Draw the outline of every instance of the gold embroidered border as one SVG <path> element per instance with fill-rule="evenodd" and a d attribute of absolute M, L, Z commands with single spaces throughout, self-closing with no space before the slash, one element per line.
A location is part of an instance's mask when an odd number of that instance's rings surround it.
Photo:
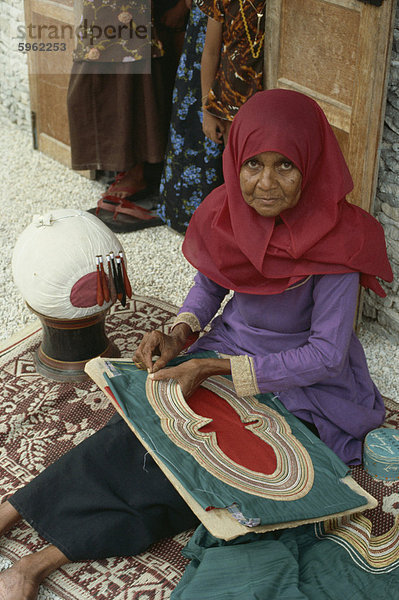
<path fill-rule="evenodd" d="M 274 473 L 269 474 L 253 471 L 234 461 L 223 453 L 218 444 L 216 433 L 212 431 L 204 434 L 201 429 L 213 419 L 195 414 L 185 400 L 179 385 L 173 380 L 158 381 L 147 378 L 146 387 L 148 401 L 160 419 L 161 426 L 165 434 L 179 447 L 190 453 L 198 463 L 214 476 L 231 486 L 253 495 L 280 501 L 292 501 L 303 497 L 312 489 L 314 478 L 314 470 L 311 458 L 305 447 L 293 435 L 290 427 L 282 415 L 266 405 L 259 402 L 253 397 L 240 398 L 235 392 L 233 383 L 223 377 L 216 376 L 203 381 L 202 386 L 214 392 L 229 403 L 247 429 L 271 446 L 275 454 L 277 463 Z"/>
<path fill-rule="evenodd" d="M 258 394 L 260 393 L 257 382 L 254 366 L 253 358 L 246 355 L 242 355 L 240 356 L 231 356 L 230 360 L 232 377 L 236 392 L 238 396 L 243 397 Z"/>
<path fill-rule="evenodd" d="M 326 537 L 336 542 L 345 548 L 356 562 L 365 570 L 370 572 L 389 571 L 394 567 L 398 565 L 399 559 L 399 518 L 396 517 L 394 526 L 384 534 L 377 536 L 372 536 L 372 525 L 371 521 L 361 514 L 356 514 L 349 517 L 336 518 L 328 520 L 325 523 L 316 525 L 316 533 L 319 538 Z M 362 564 L 356 557 L 353 551 L 355 551 L 364 559 L 366 564 Z"/>
<path fill-rule="evenodd" d="M 201 326 L 199 321 L 195 314 L 187 312 L 183 312 L 178 315 L 173 322 L 172 329 L 179 323 L 186 323 L 190 327 L 193 332 L 201 331 Z"/>

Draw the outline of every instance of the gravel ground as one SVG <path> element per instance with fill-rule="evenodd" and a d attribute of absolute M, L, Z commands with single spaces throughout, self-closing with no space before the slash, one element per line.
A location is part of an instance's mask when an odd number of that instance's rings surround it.
<path fill-rule="evenodd" d="M 33 149 L 30 136 L 10 123 L 0 114 L 1 137 L 0 147 L 1 205 L 0 243 L 3 249 L 0 259 L 0 317 L 1 323 L 0 340 L 5 340 L 35 318 L 27 308 L 12 280 L 11 267 L 11 258 L 14 245 L 18 236 L 31 221 L 34 214 L 42 214 L 56 208 L 73 208 L 88 209 L 94 207 L 104 187 L 101 183 L 88 180 Z M 182 237 L 171 229 L 162 226 L 131 233 L 118 235 L 126 253 L 133 290 L 137 294 L 157 297 L 177 305 L 181 304 L 191 284 L 194 271 L 181 254 Z M 365 324 L 361 329 L 360 337 L 365 349 L 372 377 L 383 394 L 399 402 L 399 347 Z"/>

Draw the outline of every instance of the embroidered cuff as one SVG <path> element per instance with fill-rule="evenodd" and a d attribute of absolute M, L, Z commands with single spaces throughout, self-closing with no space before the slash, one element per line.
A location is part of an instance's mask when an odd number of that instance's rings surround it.
<path fill-rule="evenodd" d="M 230 360 L 232 377 L 236 392 L 238 396 L 248 396 L 260 393 L 257 382 L 254 366 L 253 358 L 246 355 L 239 356 L 231 356 Z"/>
<path fill-rule="evenodd" d="M 172 330 L 178 323 L 186 323 L 190 327 L 193 332 L 200 332 L 202 328 L 198 319 L 194 313 L 184 312 L 179 314 L 178 314 L 174 321 L 172 325 Z"/>

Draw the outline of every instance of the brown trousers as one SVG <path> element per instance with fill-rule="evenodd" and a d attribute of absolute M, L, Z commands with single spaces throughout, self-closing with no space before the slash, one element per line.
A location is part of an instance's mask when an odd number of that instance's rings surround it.
<path fill-rule="evenodd" d="M 152 74 L 129 74 L 129 65 L 117 64 L 118 73 L 103 73 L 104 67 L 100 64 L 94 66 L 99 68 L 93 73 L 93 63 L 79 62 L 74 64 L 70 78 L 68 93 L 68 105 L 72 158 L 72 168 L 78 170 L 96 170 L 125 171 L 142 162 L 158 163 L 163 160 L 167 140 L 173 83 L 170 76 L 170 70 L 163 63 L 163 58 L 152 59 Z"/>

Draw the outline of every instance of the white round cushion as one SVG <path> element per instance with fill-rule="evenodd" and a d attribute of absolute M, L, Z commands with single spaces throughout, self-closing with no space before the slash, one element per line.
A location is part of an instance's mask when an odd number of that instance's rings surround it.
<path fill-rule="evenodd" d="M 110 305 L 111 301 L 100 306 L 96 302 L 96 255 L 102 255 L 106 273 L 107 269 L 106 255 L 112 252 L 117 255 L 123 248 L 114 233 L 96 217 L 82 210 L 70 209 L 58 209 L 41 216 L 35 216 L 32 223 L 19 236 L 13 253 L 12 268 L 14 280 L 26 302 L 36 311 L 49 317 L 72 319 L 85 317 L 105 309 Z M 75 301 L 79 294 L 73 293 L 74 305 L 71 301 L 72 288 L 79 289 L 79 287 L 87 292 L 85 302 Z"/>

